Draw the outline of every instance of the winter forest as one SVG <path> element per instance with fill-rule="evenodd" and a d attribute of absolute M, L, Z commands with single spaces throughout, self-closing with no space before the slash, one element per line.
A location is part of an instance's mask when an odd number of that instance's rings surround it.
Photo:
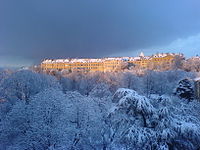
<path fill-rule="evenodd" d="M 88 73 L 74 72 L 70 73 L 64 70 L 60 71 L 52 70 L 48 72 L 36 69 L 29 69 L 13 70 L 1 69 L 0 75 L 0 150 L 144 150 L 196 150 L 200 148 L 200 102 L 195 99 L 194 90 L 194 79 L 199 77 L 199 73 L 198 63 L 188 63 L 187 69 L 179 68 L 174 68 L 170 70 L 159 71 L 134 69 L 127 69 L 117 72 L 94 72 Z"/>

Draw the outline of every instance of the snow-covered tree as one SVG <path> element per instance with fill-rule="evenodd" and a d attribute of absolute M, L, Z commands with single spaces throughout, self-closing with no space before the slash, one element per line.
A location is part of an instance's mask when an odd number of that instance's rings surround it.
<path fill-rule="evenodd" d="M 53 150 L 74 149 L 78 150 L 87 149 L 125 149 L 129 150 L 136 149 L 154 149 L 158 150 L 175 149 L 187 149 L 191 150 L 200 148 L 200 120 L 199 113 L 200 103 L 192 100 L 189 104 L 187 100 L 172 95 L 172 91 L 180 79 L 187 77 L 193 78 L 195 74 L 179 70 L 162 72 L 150 71 L 143 72 L 143 74 L 138 74 L 132 70 L 124 70 L 124 72 L 102 73 L 82 73 L 78 72 L 68 73 L 63 73 L 64 77 L 56 79 L 52 77 L 26 70 L 22 70 L 6 75 L 2 74 L 0 95 L 2 100 L 0 104 L 0 149 L 28 149 L 32 150 L 37 149 L 46 149 Z M 180 88 L 184 89 L 190 84 L 181 84 Z"/>
<path fill-rule="evenodd" d="M 182 79 L 184 80 L 180 80 L 176 89 L 175 90 L 174 94 L 180 97 L 180 98 L 184 98 L 189 100 L 189 101 L 194 99 L 194 89 L 193 82 L 189 79 Z"/>
<path fill-rule="evenodd" d="M 70 134 L 70 136 L 72 143 L 71 148 L 76 149 L 93 149 L 97 148 L 102 149 L 105 143 L 104 142 L 104 138 L 106 127 L 104 123 L 105 117 L 104 119 L 105 114 L 105 110 L 102 110 L 103 107 L 100 108 L 97 100 L 90 97 L 88 97 L 84 96 L 77 92 L 68 92 L 67 91 L 66 96 L 68 100 L 68 109 L 67 107 L 68 112 L 66 116 L 68 123 L 68 134 Z"/>
<path fill-rule="evenodd" d="M 114 94 L 121 99 L 114 102 L 117 102 L 115 106 L 113 106 L 108 117 L 108 123 L 111 131 L 109 132 L 111 145 L 117 145 L 121 146 L 125 149 L 180 149 L 182 146 L 182 149 L 197 149 L 200 145 L 197 143 L 200 141 L 199 134 L 200 124 L 198 123 L 199 119 L 193 115 L 191 111 L 191 107 L 186 104 L 188 102 L 182 101 L 175 97 L 160 96 L 149 99 L 143 96 L 139 95 L 135 91 L 128 89 L 120 89 Z M 187 138 L 188 135 L 191 138 Z"/>
<path fill-rule="evenodd" d="M 74 83 L 75 84 L 72 79 L 66 77 L 62 77 L 59 81 L 61 85 L 64 92 L 69 91 L 71 91 L 75 89 L 74 85 L 75 87 Z"/>
<path fill-rule="evenodd" d="M 89 94 L 90 96 L 99 98 L 103 98 L 110 97 L 112 94 L 109 89 L 109 86 L 107 84 L 103 83 L 100 83 L 98 84 L 93 88 Z"/>
<path fill-rule="evenodd" d="M 28 104 L 25 103 L 25 101 L 18 101 L 11 111 L 8 114 L 4 120 L 1 125 L 0 132 L 2 136 L 0 141 L 2 141 L 1 145 L 5 147 L 5 149 L 35 149 L 57 149 L 61 148 L 63 149 L 67 149 L 67 145 L 70 145 L 70 141 L 67 137 L 66 126 L 66 120 L 65 115 L 67 114 L 66 109 L 66 99 L 64 95 L 61 91 L 52 89 L 47 89 L 42 92 L 38 93 L 38 94 L 31 98 L 31 102 Z"/>
<path fill-rule="evenodd" d="M 21 71 L 14 72 L 6 76 L 0 84 L 0 101 L 2 101 L 0 104 L 1 109 L 0 110 L 0 120 L 4 119 L 5 115 L 12 109 L 13 105 L 15 105 L 16 102 L 22 100 L 27 102 L 25 103 L 29 103 L 30 99 L 30 97 L 48 88 L 51 88 L 60 89 L 60 86 L 57 80 L 53 77 L 47 75 L 35 73 L 31 71 L 27 70 L 19 70 Z"/>
<path fill-rule="evenodd" d="M 183 69 L 187 71 L 194 72 L 199 72 L 200 70 L 200 57 L 199 56 L 197 57 L 190 58 L 185 61 L 184 61 L 183 65 Z"/>
<path fill-rule="evenodd" d="M 10 101 L 14 99 L 17 100 L 22 100 L 29 101 L 27 100 L 31 97 L 30 96 L 34 95 L 47 88 L 53 87 L 56 88 L 60 88 L 60 86 L 56 80 L 52 77 L 36 73 L 26 70 L 21 70 L 23 71 L 18 71 L 14 73 L 2 82 L 1 87 L 1 95 Z"/>
<path fill-rule="evenodd" d="M 110 127 L 110 141 L 114 144 L 122 144 L 125 146 L 129 146 L 125 148 L 129 148 L 132 146 L 136 144 L 141 144 L 141 148 L 142 146 L 142 140 L 145 144 L 145 138 L 146 140 L 151 137 L 141 137 L 145 135 L 141 135 L 147 133 L 145 132 L 149 132 L 144 128 L 150 126 L 149 121 L 149 117 L 153 115 L 154 109 L 151 104 L 149 100 L 146 97 L 138 95 L 135 91 L 128 89 L 118 89 L 114 95 L 113 99 L 120 99 L 118 100 L 112 100 L 117 104 L 111 108 L 110 113 L 108 117 L 108 123 Z M 139 126 L 142 129 L 138 130 Z M 133 136 L 135 137 L 131 137 L 131 135 Z"/>

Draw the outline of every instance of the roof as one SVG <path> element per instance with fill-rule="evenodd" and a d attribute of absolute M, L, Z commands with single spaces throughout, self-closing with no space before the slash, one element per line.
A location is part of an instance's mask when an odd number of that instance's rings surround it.
<path fill-rule="evenodd" d="M 102 62 L 115 60 L 118 61 L 130 61 L 145 60 L 149 60 L 153 58 L 160 58 L 168 56 L 174 56 L 179 55 L 181 54 L 167 53 L 157 53 L 157 54 L 150 56 L 144 56 L 140 57 L 142 56 L 136 57 L 110 57 L 98 59 L 81 59 L 77 58 L 69 59 L 47 59 L 42 62 L 43 64 L 54 63 L 83 63 Z"/>

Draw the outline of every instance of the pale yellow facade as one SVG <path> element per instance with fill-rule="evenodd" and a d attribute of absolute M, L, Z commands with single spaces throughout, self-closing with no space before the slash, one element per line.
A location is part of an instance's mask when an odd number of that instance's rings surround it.
<path fill-rule="evenodd" d="M 124 59 L 123 57 L 119 58 L 113 58 L 93 59 L 73 59 L 69 60 L 65 59 L 61 60 L 46 60 L 41 63 L 41 68 L 46 70 L 49 69 L 65 69 L 71 71 L 81 71 L 85 72 L 96 71 L 107 72 L 114 71 L 120 68 L 124 62 L 128 62 L 128 63 L 136 65 L 142 68 L 147 68 L 149 64 L 159 65 L 164 63 L 170 65 L 173 61 L 176 55 L 178 54 L 163 54 L 161 55 L 154 55 L 150 57 L 131 57 Z"/>

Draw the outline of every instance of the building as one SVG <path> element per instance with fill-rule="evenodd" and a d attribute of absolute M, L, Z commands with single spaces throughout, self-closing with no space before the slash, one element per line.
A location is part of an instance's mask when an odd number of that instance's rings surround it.
<path fill-rule="evenodd" d="M 53 59 L 55 60 L 48 59 L 44 60 L 41 64 L 41 68 L 45 70 L 52 69 L 56 69 L 60 70 L 65 69 L 73 72 L 74 71 L 90 72 L 94 71 L 109 72 L 115 71 L 119 69 L 124 65 L 122 64 L 128 63 L 143 68 L 147 68 L 152 64 L 158 66 L 164 64 L 170 66 L 173 62 L 176 56 L 183 56 L 182 54 L 166 53 L 160 53 L 150 56 L 146 56 L 142 53 L 137 57 L 120 57 L 112 58 L 92 59 Z"/>

